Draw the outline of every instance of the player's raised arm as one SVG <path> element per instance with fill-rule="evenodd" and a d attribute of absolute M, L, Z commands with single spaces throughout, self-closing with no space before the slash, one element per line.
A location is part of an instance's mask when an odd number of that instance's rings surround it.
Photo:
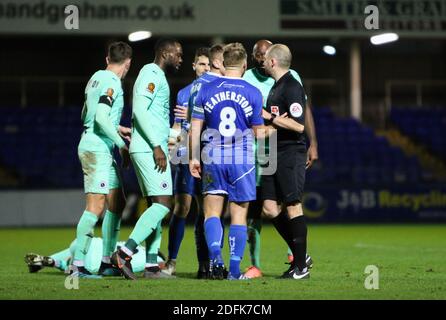
<path fill-rule="evenodd" d="M 188 110 L 188 102 L 190 95 L 190 85 L 189 85 L 178 92 L 176 105 L 174 109 L 174 113 L 175 117 L 174 120 L 175 123 L 180 123 L 184 120 L 187 120 Z"/>
<path fill-rule="evenodd" d="M 303 125 L 288 117 L 288 114 L 283 115 L 279 116 L 278 117 L 273 114 L 270 113 L 263 109 L 262 114 L 264 119 L 269 123 L 273 125 L 273 127 L 277 128 L 281 128 L 298 132 L 299 133 L 303 133 L 305 129 L 304 125 Z"/>
<path fill-rule="evenodd" d="M 188 108 L 188 103 L 190 91 L 190 87 L 188 86 L 178 92 L 177 97 L 176 105 L 174 109 L 174 122 L 170 130 L 169 135 L 169 143 L 175 143 L 181 140 L 182 121 L 187 120 Z"/>
<path fill-rule="evenodd" d="M 285 103 L 287 107 L 287 113 L 279 116 L 275 116 L 274 114 L 270 113 L 263 109 L 263 118 L 275 127 L 294 131 L 299 133 L 303 133 L 305 129 L 305 106 L 306 102 L 305 95 L 302 85 L 296 81 L 292 87 L 287 87 L 284 95 Z"/>
<path fill-rule="evenodd" d="M 175 119 L 175 123 L 179 123 L 183 120 L 188 120 L 188 106 L 176 105 L 174 109 Z"/>
<path fill-rule="evenodd" d="M 270 129 L 275 129 L 271 126 L 264 125 L 264 120 L 262 116 L 263 104 L 263 98 L 261 92 L 257 89 L 252 99 L 252 103 L 253 113 L 250 118 L 250 123 L 254 132 L 255 137 L 258 139 L 264 139 L 271 134 Z"/>

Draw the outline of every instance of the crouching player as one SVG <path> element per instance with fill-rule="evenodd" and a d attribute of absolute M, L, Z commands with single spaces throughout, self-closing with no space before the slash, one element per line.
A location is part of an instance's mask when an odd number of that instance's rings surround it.
<path fill-rule="evenodd" d="M 69 266 L 73 259 L 77 242 L 76 240 L 73 240 L 69 247 L 48 256 L 32 253 L 26 254 L 24 259 L 30 273 L 35 273 L 46 267 L 55 268 L 68 273 Z M 102 254 L 104 245 L 102 237 L 101 239 L 96 237 L 91 240 L 90 248 L 85 257 L 85 267 L 90 273 L 94 274 L 98 272 L 100 268 L 102 260 Z M 138 248 L 138 252 L 131 261 L 134 272 L 143 272 L 146 265 L 146 249 L 140 245 Z M 158 258 L 157 261 L 161 269 L 164 265 L 165 257 L 161 251 L 157 253 Z M 118 242 L 117 247 L 123 246 L 125 242 Z M 112 249 L 116 251 L 116 247 Z"/>

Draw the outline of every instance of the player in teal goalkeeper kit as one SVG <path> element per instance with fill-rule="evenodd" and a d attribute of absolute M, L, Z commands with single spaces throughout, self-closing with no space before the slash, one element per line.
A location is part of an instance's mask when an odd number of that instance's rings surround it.
<path fill-rule="evenodd" d="M 142 241 L 146 240 L 148 246 L 160 237 L 161 221 L 171 211 L 172 195 L 172 182 L 170 164 L 167 157 L 168 153 L 168 141 L 170 129 L 169 115 L 170 111 L 169 101 L 170 97 L 170 90 L 165 73 L 171 69 L 178 70 L 182 61 L 182 47 L 177 41 L 169 39 L 162 39 L 155 45 L 155 62 L 146 65 L 141 69 L 133 88 L 132 140 L 130 146 L 130 154 L 142 194 L 151 205 L 142 215 L 135 226 L 126 244 L 113 254 L 111 259 L 113 264 L 119 268 L 124 276 L 128 279 L 136 280 L 130 261 L 137 251 L 137 247 Z M 145 271 L 144 278 L 159 277 L 162 273 L 166 278 L 171 276 L 160 272 L 155 256 Z"/>
<path fill-rule="evenodd" d="M 26 254 L 25 258 L 25 262 L 28 266 L 29 272 L 34 273 L 39 271 L 45 267 L 53 267 L 65 272 L 69 271 L 69 266 L 73 258 L 75 249 L 77 244 L 75 239 L 69 246 L 70 247 L 48 256 L 31 253 Z M 94 273 L 98 272 L 102 262 L 103 246 L 104 246 L 103 239 L 95 237 L 91 241 L 90 247 L 84 259 L 85 267 L 90 273 Z M 165 256 L 154 247 L 150 248 L 146 251 L 146 247 L 138 246 L 138 252 L 132 260 L 132 267 L 135 272 L 139 272 L 143 271 L 146 265 L 146 254 L 153 254 L 157 255 L 157 261 L 159 265 L 163 266 L 165 261 Z M 125 242 L 118 242 L 117 246 L 123 246 Z"/>
<path fill-rule="evenodd" d="M 253 85 L 261 91 L 263 98 L 263 107 L 266 108 L 266 103 L 269 93 L 275 82 L 273 78 L 266 74 L 263 68 L 263 64 L 265 57 L 266 50 L 273 44 L 267 40 L 259 40 L 253 48 L 252 57 L 255 67 L 246 71 L 243 77 L 246 81 Z M 261 219 L 262 205 L 262 201 L 256 200 L 250 204 L 248 218 L 248 240 L 252 266 L 248 270 L 245 274 L 251 278 L 263 276 L 260 270 L 260 235 L 262 223 Z M 310 108 L 307 104 L 305 115 L 305 131 L 310 141 L 310 145 L 307 156 L 307 168 L 311 167 L 312 163 L 318 158 L 316 134 L 312 113 Z M 256 162 L 256 184 L 258 191 L 261 185 L 261 181 L 262 169 L 258 162 Z M 302 84 L 301 78 L 296 71 L 290 70 L 291 74 L 298 82 Z M 291 263 L 292 255 L 290 249 L 288 249 L 288 256 Z M 307 262 L 311 264 L 311 259 L 308 255 Z M 268 148 L 266 144 L 265 148 L 267 154 Z"/>
<path fill-rule="evenodd" d="M 96 72 L 90 79 L 85 89 L 85 103 L 82 112 L 82 118 L 84 129 L 78 148 L 78 153 L 84 176 L 84 186 L 86 197 L 86 209 L 81 217 L 77 226 L 76 237 L 77 241 L 71 268 L 72 274 L 83 278 L 97 278 L 101 276 L 92 275 L 85 267 L 85 256 L 89 249 L 95 226 L 99 218 L 105 213 L 102 228 L 104 240 L 102 264 L 99 270 L 100 275 L 109 276 L 119 274 L 112 266 L 110 262 L 110 257 L 115 247 L 120 227 L 121 214 L 125 204 L 125 200 L 121 186 L 121 180 L 116 163 L 113 159 L 112 153 L 114 146 L 118 147 L 122 158 L 123 166 L 127 167 L 130 160 L 127 146 L 122 138 L 128 138 L 130 134 L 130 129 L 119 126 L 124 105 L 121 81 L 127 73 L 130 67 L 132 52 L 131 46 L 123 42 L 115 42 L 109 46 L 107 58 L 107 68 Z"/>

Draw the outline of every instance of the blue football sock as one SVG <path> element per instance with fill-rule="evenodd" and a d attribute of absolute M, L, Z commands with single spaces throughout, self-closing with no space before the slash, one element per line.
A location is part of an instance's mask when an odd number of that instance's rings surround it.
<path fill-rule="evenodd" d="M 240 268 L 240 263 L 243 257 L 244 251 L 246 245 L 247 239 L 247 226 L 243 225 L 231 225 L 229 229 L 229 233 L 228 237 L 229 241 L 230 257 L 230 263 L 229 270 L 232 276 L 237 278 L 241 275 Z"/>
<path fill-rule="evenodd" d="M 179 217 L 173 214 L 170 222 L 169 231 L 169 236 L 168 249 L 169 259 L 176 259 L 179 251 L 180 246 L 184 236 L 186 218 Z"/>
<path fill-rule="evenodd" d="M 211 217 L 206 220 L 204 225 L 206 240 L 208 246 L 210 259 L 213 260 L 217 259 L 217 263 L 223 263 L 221 255 L 221 246 L 220 242 L 222 237 L 222 228 L 220 218 L 216 217 Z"/>

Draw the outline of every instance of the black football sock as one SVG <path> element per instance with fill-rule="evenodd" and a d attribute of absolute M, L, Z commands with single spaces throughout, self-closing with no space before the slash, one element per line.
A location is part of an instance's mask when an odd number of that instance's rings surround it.
<path fill-rule="evenodd" d="M 290 248 L 294 245 L 292 241 L 293 239 L 290 232 L 290 221 L 287 215 L 287 213 L 282 211 L 279 215 L 272 219 L 271 220 L 271 221 L 281 236 L 285 241 Z"/>
<path fill-rule="evenodd" d="M 307 236 L 307 228 L 304 216 L 299 216 L 288 220 L 290 221 L 289 226 L 289 231 L 292 237 L 292 242 L 290 246 L 294 256 L 294 263 L 299 269 L 301 272 L 306 266 L 306 258 Z"/>
<path fill-rule="evenodd" d="M 204 230 L 204 215 L 200 213 L 198 213 L 196 218 L 195 225 L 195 233 L 194 231 L 195 237 L 196 250 L 197 258 L 199 264 L 208 263 L 209 261 L 209 253 Z"/>

